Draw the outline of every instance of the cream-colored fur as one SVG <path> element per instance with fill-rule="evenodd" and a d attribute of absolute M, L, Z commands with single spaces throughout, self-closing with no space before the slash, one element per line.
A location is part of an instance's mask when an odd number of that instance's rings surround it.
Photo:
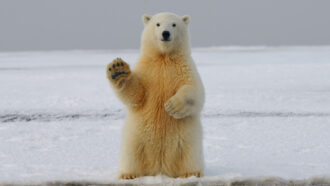
<path fill-rule="evenodd" d="M 170 13 L 161 13 L 153 16 L 144 15 L 143 19 L 145 27 L 142 38 L 141 56 L 131 72 L 127 63 L 118 58 L 108 65 L 107 69 L 107 73 L 110 83 L 118 96 L 126 106 L 128 111 L 126 121 L 123 132 L 123 136 L 121 149 L 119 171 L 119 178 L 126 179 L 149 175 L 155 175 L 161 173 L 171 177 L 203 176 L 203 170 L 202 128 L 200 118 L 200 114 L 204 101 L 204 89 L 190 53 L 189 39 L 187 26 L 189 22 L 189 16 L 180 17 Z M 169 43 L 162 41 L 162 33 L 165 29 L 171 34 Z"/>

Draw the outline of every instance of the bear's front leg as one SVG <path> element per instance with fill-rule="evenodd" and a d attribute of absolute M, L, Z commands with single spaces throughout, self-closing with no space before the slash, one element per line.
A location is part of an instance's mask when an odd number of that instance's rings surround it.
<path fill-rule="evenodd" d="M 139 106 L 143 104 L 144 93 L 144 89 L 137 76 L 137 75 L 132 72 L 131 71 L 129 65 L 121 59 L 117 58 L 107 65 L 107 72 L 106 70 L 108 80 L 123 103 L 130 107 L 134 108 Z"/>
<path fill-rule="evenodd" d="M 189 116 L 194 113 L 197 109 L 198 105 L 198 99 L 196 91 L 191 85 L 185 85 L 179 89 L 176 94 L 169 99 L 165 104 L 165 110 L 172 116 L 176 119 L 181 119 L 185 117 Z"/>

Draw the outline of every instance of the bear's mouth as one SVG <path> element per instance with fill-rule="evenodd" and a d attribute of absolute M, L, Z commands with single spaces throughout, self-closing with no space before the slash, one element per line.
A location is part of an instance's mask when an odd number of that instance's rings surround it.
<path fill-rule="evenodd" d="M 161 41 L 166 42 L 170 42 L 172 40 L 168 39 L 161 39 Z"/>

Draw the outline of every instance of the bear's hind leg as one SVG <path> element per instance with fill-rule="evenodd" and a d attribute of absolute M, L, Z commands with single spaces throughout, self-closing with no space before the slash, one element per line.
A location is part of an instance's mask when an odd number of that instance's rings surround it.
<path fill-rule="evenodd" d="M 176 131 L 170 132 L 173 134 L 180 134 L 170 136 L 166 146 L 166 150 L 165 157 L 163 161 L 163 173 L 171 177 L 187 177 L 194 176 L 199 177 L 203 176 L 204 163 L 203 159 L 202 136 L 202 132 L 201 127 L 198 120 L 194 121 L 186 122 L 177 124 L 182 128 L 175 128 Z"/>
<path fill-rule="evenodd" d="M 145 176 L 148 172 L 148 167 L 147 156 L 145 150 L 145 143 L 141 139 L 139 134 L 136 129 L 137 128 L 131 125 L 133 124 L 129 122 L 125 125 L 123 134 L 123 138 L 121 148 L 119 164 L 119 179 L 133 179 L 138 177 Z"/>
<path fill-rule="evenodd" d="M 144 176 L 147 174 L 146 170 L 146 165 L 145 158 L 143 152 L 141 152 L 141 150 L 139 154 L 139 149 L 137 151 L 129 153 L 128 151 L 126 154 L 124 150 L 123 152 L 120 160 L 119 173 L 119 179 L 133 179 L 139 177 Z"/>
<path fill-rule="evenodd" d="M 121 157 L 120 161 L 119 174 L 119 179 L 132 179 L 143 176 L 148 175 L 148 166 L 146 158 L 146 155 L 144 151 L 144 145 L 142 144 L 135 144 L 137 145 L 132 145 L 130 149 L 127 149 L 124 147 Z"/>
<path fill-rule="evenodd" d="M 172 177 L 176 177 L 187 178 L 192 176 L 201 177 L 203 176 L 203 157 L 202 150 L 200 151 L 197 150 L 197 147 L 193 147 L 192 149 L 186 146 L 179 146 L 175 148 L 174 147 L 172 152 L 168 152 L 173 154 L 172 155 L 168 155 L 166 159 L 164 160 L 162 173 L 168 176 Z"/>

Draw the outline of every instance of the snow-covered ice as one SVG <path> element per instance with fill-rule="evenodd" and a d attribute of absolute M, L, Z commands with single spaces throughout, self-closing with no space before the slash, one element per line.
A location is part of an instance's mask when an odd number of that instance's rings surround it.
<path fill-rule="evenodd" d="M 330 47 L 245 47 L 209 48 L 193 49 L 193 56 L 206 89 L 206 101 L 202 116 L 204 132 L 205 177 L 229 178 L 238 177 L 276 176 L 288 179 L 302 179 L 314 176 L 330 175 Z M 105 76 L 105 65 L 116 57 L 121 57 L 133 66 L 138 57 L 138 50 L 121 51 L 63 51 L 41 52 L 14 52 L 0 53 L 0 183 L 9 182 L 16 182 L 20 183 L 61 180 L 83 180 L 107 182 L 116 180 L 121 133 L 125 114 L 124 107 L 113 93 Z M 142 178 L 145 183 L 163 182 L 164 176 Z"/>

